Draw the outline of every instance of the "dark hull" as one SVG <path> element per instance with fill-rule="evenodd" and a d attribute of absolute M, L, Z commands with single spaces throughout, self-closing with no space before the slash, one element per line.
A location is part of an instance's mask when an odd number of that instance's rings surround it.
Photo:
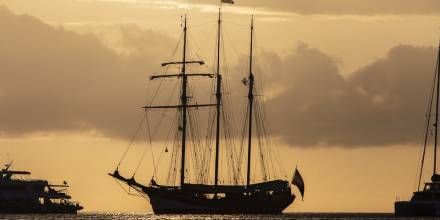
<path fill-rule="evenodd" d="M 440 216 L 440 202 L 430 201 L 400 201 L 395 203 L 395 215 L 398 216 Z"/>
<path fill-rule="evenodd" d="M 81 210 L 82 208 L 81 206 L 71 205 L 59 205 L 45 206 L 39 205 L 35 206 L 17 205 L 9 204 L 11 205 L 4 205 L 0 206 L 0 214 L 77 214 L 77 211 Z"/>
<path fill-rule="evenodd" d="M 198 197 L 191 193 L 180 191 L 173 191 L 169 192 L 160 190 L 150 190 L 146 193 L 149 196 L 152 207 L 155 214 L 281 214 L 283 210 L 293 203 L 295 196 L 288 193 L 283 193 L 272 195 L 250 195 L 252 196 L 243 195 L 231 197 L 215 198 Z"/>
<path fill-rule="evenodd" d="M 288 181 L 280 180 L 275 180 L 247 185 L 223 185 L 219 186 L 199 184 L 183 184 L 182 187 L 168 186 L 160 186 L 153 180 L 149 186 L 145 186 L 137 182 L 134 178 L 128 179 L 121 176 L 117 170 L 113 173 L 108 174 L 149 197 L 151 205 L 155 214 L 281 214 L 287 207 L 293 203 L 295 196 L 292 192 Z"/>

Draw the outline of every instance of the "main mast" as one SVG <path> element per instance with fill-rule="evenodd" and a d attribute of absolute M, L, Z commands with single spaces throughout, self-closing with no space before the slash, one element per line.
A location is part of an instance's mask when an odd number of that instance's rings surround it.
<path fill-rule="evenodd" d="M 186 149 L 187 117 L 187 104 L 188 100 L 187 91 L 188 78 L 186 74 L 186 58 L 187 36 L 187 17 L 185 14 L 184 25 L 184 40 L 183 44 L 182 67 L 182 84 L 181 93 L 182 91 L 181 98 L 182 120 L 182 139 L 181 146 L 182 144 L 181 151 L 182 149 L 181 155 L 182 153 L 181 164 L 180 183 L 181 187 L 183 187 L 185 183 L 185 163 Z"/>
<path fill-rule="evenodd" d="M 430 131 L 431 123 L 432 115 L 433 117 L 432 111 L 434 111 L 432 108 L 435 99 L 436 104 L 435 111 L 435 122 L 433 126 L 435 130 L 434 136 L 433 171 L 433 175 L 431 178 L 432 182 L 437 182 L 438 178 L 436 174 L 437 166 L 437 159 L 438 131 L 439 113 L 440 83 L 440 77 L 439 79 L 440 73 L 440 42 L 438 48 L 437 62 L 435 71 L 434 76 L 434 82 L 432 87 L 430 100 L 428 108 L 428 111 L 426 115 L 426 126 L 424 140 L 423 150 L 420 169 L 418 178 L 418 185 L 417 190 L 420 190 L 420 188 L 424 166 L 426 152 L 428 141 L 428 137 L 431 133 Z"/>
<path fill-rule="evenodd" d="M 251 39 L 250 48 L 249 77 L 249 90 L 248 95 L 249 109 L 248 140 L 248 151 L 247 172 L 247 181 L 246 183 L 248 187 L 250 184 L 251 160 L 251 156 L 252 150 L 251 152 L 252 144 L 252 131 L 253 113 L 253 109 L 254 95 L 253 91 L 254 89 L 254 85 L 253 64 L 253 46 L 254 22 L 254 18 L 252 15 L 251 28 Z"/>
<path fill-rule="evenodd" d="M 218 21 L 217 52 L 217 57 L 216 84 L 216 137 L 215 158 L 215 175 L 214 186 L 218 186 L 219 163 L 220 131 L 221 120 L 220 119 L 221 112 L 222 90 L 222 77 L 220 73 L 220 58 L 221 50 L 220 52 L 221 44 L 221 6 L 219 9 Z"/>

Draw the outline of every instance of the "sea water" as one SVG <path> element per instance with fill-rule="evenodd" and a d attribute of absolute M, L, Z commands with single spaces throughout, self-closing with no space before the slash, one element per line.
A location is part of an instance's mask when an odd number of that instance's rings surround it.
<path fill-rule="evenodd" d="M 410 218 L 394 217 L 393 214 L 380 214 L 348 213 L 289 213 L 281 215 L 159 215 L 139 213 L 81 213 L 77 215 L 0 215 L 0 219 L 17 220 L 29 220 L 27 219 L 36 220 L 90 220 L 94 219 L 103 220 L 181 220 L 206 220 L 250 220 L 335 220 L 339 219 L 344 220 L 385 220 L 389 219 L 406 220 L 415 219 L 419 220 L 426 219 L 440 219 L 440 218 L 430 218 L 426 217 L 422 218 Z"/>

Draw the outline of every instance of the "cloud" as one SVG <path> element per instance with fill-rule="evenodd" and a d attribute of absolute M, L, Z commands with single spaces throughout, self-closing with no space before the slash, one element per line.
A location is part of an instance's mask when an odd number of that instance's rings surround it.
<path fill-rule="evenodd" d="M 12 136 L 40 132 L 65 131 L 89 131 L 93 130 L 109 136 L 124 137 L 132 135 L 133 125 L 137 120 L 139 109 L 144 102 L 142 93 L 145 91 L 146 73 L 155 69 L 164 53 L 163 45 L 169 45 L 168 38 L 162 35 L 139 29 L 127 27 L 120 30 L 125 46 L 133 51 L 128 55 L 120 55 L 109 49 L 93 35 L 89 34 L 82 35 L 59 28 L 55 28 L 44 23 L 37 19 L 27 15 L 14 15 L 4 7 L 0 7 L 0 30 L 2 37 L 0 44 L 0 122 L 0 131 Z M 130 44 L 136 42 L 137 48 Z"/>
<path fill-rule="evenodd" d="M 165 61 L 173 48 L 172 40 L 158 33 L 133 26 L 122 26 L 118 28 L 112 42 L 125 49 L 118 52 L 110 49 L 93 34 L 79 34 L 50 26 L 28 15 L 14 15 L 4 7 L 0 7 L 0 31 L 3 37 L 0 46 L 0 131 L 10 136 L 18 136 L 36 133 L 55 132 L 85 132 L 92 131 L 114 138 L 131 138 L 136 123 L 142 115 L 140 107 L 145 105 L 146 73 L 156 71 L 161 61 Z M 260 54 L 257 58 L 257 72 L 265 73 L 256 79 L 266 85 L 266 103 L 273 135 L 292 146 L 336 146 L 355 147 L 418 143 L 423 128 L 424 116 L 436 57 L 434 49 L 404 45 L 393 48 L 386 57 L 362 68 L 345 78 L 340 73 L 335 59 L 319 50 L 303 44 L 282 57 L 271 53 Z M 243 105 L 245 89 L 237 82 L 230 81 L 234 97 L 232 102 Z M 159 104 L 167 104 L 169 94 L 158 93 Z M 210 94 L 211 82 L 192 88 L 199 89 Z M 240 124 L 242 115 L 235 113 L 236 125 Z M 243 66 L 236 66 L 237 73 L 247 69 Z M 164 87 L 169 92 L 175 87 Z M 158 123 L 158 116 L 151 122 Z M 210 102 L 198 99 L 198 103 Z"/>
<path fill-rule="evenodd" d="M 303 14 L 322 14 L 339 15 L 343 14 L 356 15 L 368 15 L 391 14 L 417 14 L 421 15 L 434 14 L 438 14 L 440 11 L 440 2 L 436 0 L 422 0 L 418 1 L 408 0 L 389 0 L 385 1 L 381 0 L 371 0 L 367 1 L 361 0 L 334 0 L 330 1 L 326 0 L 269 0 L 239 0 L 235 1 L 237 7 L 238 6 L 272 10 Z M 221 0 L 179 0 L 182 2 L 187 2 L 201 4 L 209 4 L 218 5 Z"/>
<path fill-rule="evenodd" d="M 435 52 L 433 48 L 427 48 L 402 45 L 391 49 L 386 58 L 381 59 L 351 74 L 348 78 L 344 78 L 340 75 L 335 61 L 330 57 L 317 50 L 303 45 L 284 59 L 278 58 L 277 65 L 283 66 L 268 72 L 276 74 L 273 77 L 279 80 L 278 85 L 284 87 L 284 92 L 268 101 L 269 110 L 274 119 L 270 122 L 274 129 L 274 134 L 292 146 L 344 146 L 348 147 L 365 146 L 379 146 L 399 144 L 415 144 L 420 143 L 428 97 L 432 82 L 435 60 Z"/>

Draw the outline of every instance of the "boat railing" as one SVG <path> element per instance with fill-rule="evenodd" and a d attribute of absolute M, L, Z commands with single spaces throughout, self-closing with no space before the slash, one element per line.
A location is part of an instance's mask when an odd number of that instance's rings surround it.
<path fill-rule="evenodd" d="M 412 195 L 404 194 L 399 194 L 401 195 L 397 195 L 395 199 L 396 202 L 403 201 L 408 201 L 410 200 Z"/>

